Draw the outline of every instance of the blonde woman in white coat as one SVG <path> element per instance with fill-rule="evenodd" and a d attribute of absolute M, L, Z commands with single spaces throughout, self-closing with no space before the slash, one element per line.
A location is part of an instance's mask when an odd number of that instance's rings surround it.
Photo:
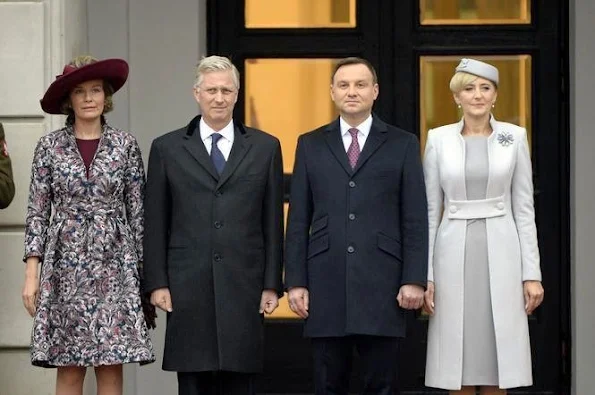
<path fill-rule="evenodd" d="M 425 308 L 430 313 L 425 385 L 450 390 L 452 394 L 474 394 L 478 386 L 481 394 L 506 394 L 506 389 L 532 385 L 531 357 L 527 317 L 543 300 L 533 200 L 532 169 L 525 129 L 512 124 L 496 121 L 490 113 L 497 99 L 498 71 L 494 66 L 472 59 L 462 59 L 449 85 L 454 98 L 464 115 L 460 122 L 428 131 L 424 161 L 429 217 L 429 252 L 428 288 L 425 297 Z"/>

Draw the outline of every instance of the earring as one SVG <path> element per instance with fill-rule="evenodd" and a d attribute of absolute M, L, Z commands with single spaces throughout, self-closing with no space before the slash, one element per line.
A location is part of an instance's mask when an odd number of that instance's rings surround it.
<path fill-rule="evenodd" d="M 495 103 L 496 102 L 492 103 L 492 108 L 495 108 Z"/>
<path fill-rule="evenodd" d="M 459 109 L 461 109 L 461 104 L 458 104 L 457 107 Z"/>

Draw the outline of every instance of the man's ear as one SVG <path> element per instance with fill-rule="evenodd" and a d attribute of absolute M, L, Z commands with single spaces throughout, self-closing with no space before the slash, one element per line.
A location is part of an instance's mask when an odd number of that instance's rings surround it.
<path fill-rule="evenodd" d="M 196 87 L 193 87 L 193 95 L 197 103 L 200 103 L 200 100 L 199 91 L 201 89 L 195 86 Z"/>

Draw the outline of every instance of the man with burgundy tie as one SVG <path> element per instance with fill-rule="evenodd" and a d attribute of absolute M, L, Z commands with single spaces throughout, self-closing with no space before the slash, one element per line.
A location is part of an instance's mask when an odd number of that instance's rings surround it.
<path fill-rule="evenodd" d="M 278 295 L 282 294 L 283 197 L 281 148 L 278 138 L 233 121 L 233 111 L 240 87 L 238 69 L 225 57 L 211 56 L 201 60 L 197 67 L 194 94 L 202 115 L 194 118 L 187 126 L 155 139 L 151 148 L 148 167 L 145 207 L 145 234 L 144 291 L 151 294 L 151 303 L 167 312 L 167 321 L 163 369 L 178 372 L 179 395 L 254 395 L 253 374 L 261 371 L 263 362 L 264 313 L 272 313 L 278 305 Z"/>
<path fill-rule="evenodd" d="M 396 391 L 399 339 L 405 335 L 405 310 L 420 309 L 427 278 L 428 231 L 426 199 L 419 144 L 414 135 L 385 123 L 371 112 L 379 91 L 375 69 L 366 59 L 346 58 L 337 62 L 331 81 L 331 97 L 340 112 L 340 118 L 331 123 L 299 137 L 292 181 L 286 243 L 285 285 L 288 290 L 290 308 L 305 320 L 305 335 L 312 339 L 315 394 L 348 394 L 353 350 L 359 352 L 365 394 L 392 394 Z"/>

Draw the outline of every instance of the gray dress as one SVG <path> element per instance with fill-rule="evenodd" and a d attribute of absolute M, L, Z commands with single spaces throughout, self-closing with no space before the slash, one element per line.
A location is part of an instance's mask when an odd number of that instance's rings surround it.
<path fill-rule="evenodd" d="M 487 385 L 498 386 L 497 354 L 493 316 L 492 312 L 490 286 L 486 225 L 485 219 L 467 220 L 464 271 L 464 316 L 463 339 L 463 362 L 462 385 Z M 467 200 L 485 199 L 489 170 L 487 147 L 487 136 L 465 136 L 466 150 L 465 168 Z"/>

